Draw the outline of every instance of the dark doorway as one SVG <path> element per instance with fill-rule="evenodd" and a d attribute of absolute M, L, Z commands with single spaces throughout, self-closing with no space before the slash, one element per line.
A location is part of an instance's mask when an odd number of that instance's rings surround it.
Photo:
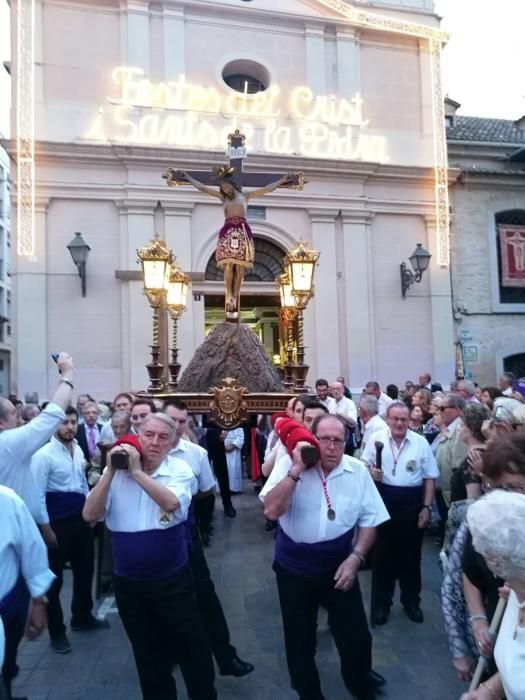
<path fill-rule="evenodd" d="M 503 363 L 504 371 L 509 371 L 514 373 L 517 378 L 521 378 L 525 377 L 525 352 L 517 354 L 505 357 Z"/>

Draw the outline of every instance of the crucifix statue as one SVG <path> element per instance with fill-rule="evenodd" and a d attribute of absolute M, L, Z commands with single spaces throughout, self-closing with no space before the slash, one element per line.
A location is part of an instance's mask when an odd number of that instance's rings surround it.
<path fill-rule="evenodd" d="M 212 173 L 177 170 L 170 168 L 164 176 L 169 186 L 174 186 L 191 184 L 198 190 L 221 200 L 224 209 L 225 221 L 219 233 L 216 251 L 216 264 L 224 270 L 225 290 L 225 312 L 227 321 L 240 322 L 240 292 L 245 270 L 253 267 L 254 257 L 254 244 L 252 232 L 246 220 L 248 202 L 252 199 L 271 192 L 280 187 L 284 187 L 302 190 L 308 179 L 301 173 L 288 173 L 277 179 L 275 174 L 265 173 L 243 173 L 243 160 L 246 156 L 245 137 L 237 129 L 228 139 L 228 147 L 229 165 L 215 168 Z M 258 187 L 245 194 L 242 186 Z"/>

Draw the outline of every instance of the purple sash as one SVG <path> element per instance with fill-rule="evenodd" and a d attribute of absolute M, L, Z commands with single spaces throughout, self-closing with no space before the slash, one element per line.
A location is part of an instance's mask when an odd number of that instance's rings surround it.
<path fill-rule="evenodd" d="M 421 510 L 423 506 L 423 499 L 424 489 L 423 485 L 411 487 L 395 486 L 387 485 L 383 483 L 376 483 L 378 489 L 386 507 L 390 514 L 396 512 L 414 510 Z"/>
<path fill-rule="evenodd" d="M 65 519 L 81 515 L 86 498 L 85 494 L 77 492 L 60 492 L 46 492 L 46 505 L 50 521 Z"/>
<path fill-rule="evenodd" d="M 300 576 L 311 577 L 329 574 L 336 571 L 339 565 L 351 554 L 354 528 L 335 539 L 312 543 L 295 542 L 278 525 L 276 541 L 274 562 L 290 573 Z"/>
<path fill-rule="evenodd" d="M 180 523 L 165 529 L 157 529 L 134 532 L 112 532 L 112 545 L 115 575 L 134 580 L 151 580 L 163 578 L 175 574 L 188 563 L 188 547 L 185 523 Z"/>
<path fill-rule="evenodd" d="M 4 626 L 17 615 L 26 616 L 29 604 L 30 595 L 23 577 L 20 575 L 12 588 L 0 601 L 0 613 Z"/>

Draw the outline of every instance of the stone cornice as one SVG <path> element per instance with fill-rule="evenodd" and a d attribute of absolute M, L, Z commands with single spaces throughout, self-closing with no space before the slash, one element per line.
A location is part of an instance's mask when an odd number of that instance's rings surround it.
<path fill-rule="evenodd" d="M 35 144 L 36 158 L 40 167 L 50 164 L 56 167 L 57 162 L 77 163 L 85 166 L 91 163 L 101 166 L 114 166 L 119 163 L 127 167 L 150 169 L 154 163 L 160 176 L 168 166 L 176 164 L 186 169 L 200 169 L 211 170 L 214 166 L 224 163 L 225 158 L 222 151 L 214 152 L 199 150 L 130 145 L 100 144 L 84 142 L 69 143 L 40 141 Z M 256 172 L 262 170 L 275 169 L 276 173 L 297 170 L 303 171 L 312 179 L 335 179 L 348 177 L 358 181 L 364 181 L 370 178 L 390 180 L 395 179 L 417 182 L 428 181 L 434 182 L 434 170 L 428 166 L 384 164 L 361 161 L 352 161 L 273 154 L 255 153 L 250 155 L 247 172 Z M 5 143 L 6 150 L 16 163 L 16 141 L 10 140 Z"/>

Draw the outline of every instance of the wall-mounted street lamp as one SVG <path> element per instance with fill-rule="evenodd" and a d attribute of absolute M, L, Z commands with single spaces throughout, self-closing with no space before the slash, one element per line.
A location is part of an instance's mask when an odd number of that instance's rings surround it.
<path fill-rule="evenodd" d="M 186 308 L 186 303 L 189 285 L 191 281 L 189 276 L 182 271 L 177 262 L 173 261 L 171 265 L 169 282 L 167 290 L 166 305 L 173 322 L 173 336 L 171 354 L 171 361 L 168 366 L 170 376 L 169 387 L 171 391 L 175 391 L 178 385 L 178 376 L 181 366 L 178 360 L 178 340 L 177 336 L 178 332 L 178 320 Z"/>
<path fill-rule="evenodd" d="M 82 297 L 86 297 L 86 264 L 89 253 L 91 249 L 84 241 L 80 232 L 76 232 L 74 238 L 67 246 L 73 260 L 78 269 L 78 273 L 81 280 Z"/>
<path fill-rule="evenodd" d="M 407 291 L 413 283 L 418 283 L 421 281 L 423 274 L 428 267 L 431 256 L 429 252 L 422 247 L 422 244 L 418 243 L 415 250 L 412 254 L 409 259 L 414 272 L 411 271 L 403 261 L 400 266 L 401 284 L 402 296 L 405 297 Z"/>

